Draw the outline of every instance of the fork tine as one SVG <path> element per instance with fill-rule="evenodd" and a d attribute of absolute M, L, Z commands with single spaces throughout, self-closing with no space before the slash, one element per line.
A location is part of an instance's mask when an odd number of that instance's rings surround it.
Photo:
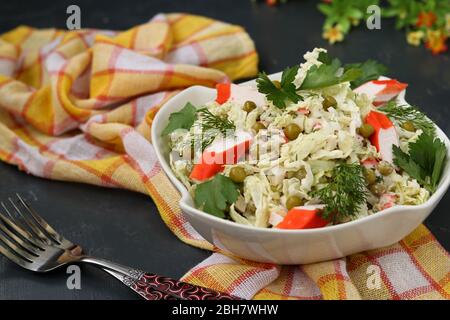
<path fill-rule="evenodd" d="M 28 227 L 40 240 L 46 244 L 52 244 L 52 243 L 51 239 L 36 226 L 29 218 L 24 215 L 11 198 L 8 198 L 9 201 L 14 208 L 15 210 Z"/>
<path fill-rule="evenodd" d="M 33 259 L 36 258 L 32 256 L 27 252 L 22 249 L 18 246 L 12 242 L 6 237 L 2 234 L 0 232 L 0 241 L 1 241 L 14 253 L 20 257 L 24 258 L 24 259 L 29 261 L 27 262 L 33 262 Z"/>
<path fill-rule="evenodd" d="M 10 238 L 20 245 L 21 247 L 25 249 L 29 252 L 36 256 L 39 256 L 39 250 L 26 242 L 19 237 L 7 228 L 4 223 L 0 223 L 0 230 Z"/>
<path fill-rule="evenodd" d="M 42 243 L 39 243 L 35 236 L 30 233 L 17 224 L 7 217 L 5 216 L 0 212 L 0 220 L 6 225 L 17 233 L 24 239 L 36 247 L 41 250 L 43 250 Z M 11 214 L 8 210 L 3 202 L 0 203 L 0 204 L 10 217 L 12 215 Z"/>
<path fill-rule="evenodd" d="M 20 202 L 26 209 L 38 225 L 45 230 L 50 237 L 59 244 L 65 239 L 54 229 L 30 206 L 20 195 L 20 194 L 16 193 L 16 195 Z"/>
<path fill-rule="evenodd" d="M 29 262 L 21 258 L 20 258 L 5 248 L 0 244 L 0 253 L 2 254 L 10 260 L 15 263 L 23 267 L 24 268 L 28 269 L 28 264 Z"/>

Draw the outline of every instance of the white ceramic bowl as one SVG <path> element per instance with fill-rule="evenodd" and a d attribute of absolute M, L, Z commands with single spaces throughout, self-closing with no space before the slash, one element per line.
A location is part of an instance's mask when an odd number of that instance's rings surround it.
<path fill-rule="evenodd" d="M 167 124 L 170 114 L 179 110 L 188 102 L 198 106 L 215 99 L 216 90 L 200 86 L 193 86 L 183 91 L 171 99 L 157 114 L 152 127 L 152 140 L 159 160 L 164 171 L 182 195 L 180 205 L 187 219 L 198 232 L 206 239 L 220 248 L 228 251 L 240 257 L 255 261 L 280 264 L 305 264 L 334 259 L 367 250 L 379 248 L 396 243 L 411 232 L 426 219 L 444 195 L 450 183 L 450 167 L 447 162 L 441 181 L 437 190 L 425 204 L 414 206 L 399 205 L 367 217 L 346 223 L 317 229 L 295 230 L 267 229 L 242 225 L 216 217 L 195 208 L 193 201 L 187 190 L 180 181 L 176 178 L 169 165 L 169 151 L 167 138 L 162 137 L 161 133 Z M 450 141 L 438 127 L 436 132 L 450 150 Z M 279 78 L 280 73 L 271 76 L 272 80 Z M 254 80 L 244 84 L 255 85 Z M 450 153 L 447 158 L 450 159 Z"/>

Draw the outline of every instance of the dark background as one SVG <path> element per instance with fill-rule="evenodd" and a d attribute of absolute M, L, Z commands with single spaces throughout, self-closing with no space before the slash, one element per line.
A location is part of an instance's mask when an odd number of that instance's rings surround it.
<path fill-rule="evenodd" d="M 423 47 L 417 48 L 407 45 L 404 31 L 395 31 L 393 21 L 382 19 L 382 30 L 367 30 L 364 24 L 350 32 L 344 43 L 331 46 L 321 38 L 323 17 L 316 9 L 317 1 L 291 1 L 277 7 L 269 7 L 260 2 L 255 4 L 248 0 L 214 0 L 177 1 L 173 0 L 79 1 L 13 1 L 0 2 L 0 34 L 22 24 L 38 27 L 52 27 L 65 28 L 67 16 L 66 9 L 69 4 L 80 5 L 82 27 L 123 30 L 146 21 L 159 12 L 186 12 L 203 15 L 244 26 L 255 42 L 260 58 L 260 68 L 271 73 L 300 62 L 304 53 L 315 47 L 324 47 L 345 62 L 357 62 L 372 58 L 389 66 L 394 77 L 409 84 L 407 96 L 409 102 L 420 107 L 449 135 L 450 129 L 450 70 L 449 52 L 435 57 Z M 92 254 L 152 272 L 178 278 L 193 266 L 207 257 L 209 253 L 183 244 L 166 228 L 150 198 L 144 195 L 122 190 L 105 189 L 93 186 L 44 180 L 27 175 L 12 166 L 0 163 L 0 200 L 19 192 L 32 200 L 32 204 L 52 225 L 69 239 L 80 244 Z M 89 266 L 82 266 L 82 289 L 70 291 L 66 287 L 67 276 L 64 269 L 51 274 L 41 275 L 21 270 L 0 256 L 0 299 L 137 299 L 136 295 L 101 271 Z M 447 194 L 425 223 L 447 250 L 450 250 L 450 198 Z"/>

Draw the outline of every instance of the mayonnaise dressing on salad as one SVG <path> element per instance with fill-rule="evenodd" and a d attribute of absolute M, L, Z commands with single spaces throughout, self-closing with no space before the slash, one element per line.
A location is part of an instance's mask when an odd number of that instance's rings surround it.
<path fill-rule="evenodd" d="M 394 121 L 392 128 L 376 128 L 370 139 L 362 136 L 360 129 L 369 113 L 378 109 L 373 104 L 374 96 L 363 90 L 352 90 L 349 82 L 345 82 L 323 88 L 300 91 L 302 98 L 299 102 L 286 101 L 285 109 L 278 108 L 263 94 L 253 87 L 231 85 L 230 96 L 222 105 L 213 100 L 200 108 L 206 108 L 212 115 L 226 119 L 232 124 L 235 134 L 243 134 L 250 137 L 244 156 L 220 166 L 217 173 L 226 176 L 237 183 L 237 198 L 224 211 L 224 217 L 237 223 L 266 228 L 279 226 L 288 214 L 319 212 L 325 205 L 313 192 L 327 186 L 333 178 L 333 171 L 339 163 L 357 164 L 361 166 L 367 189 L 365 200 L 352 216 L 337 214 L 322 224 L 341 223 L 367 216 L 395 205 L 416 205 L 424 203 L 430 196 L 429 191 L 392 163 L 392 144 L 399 145 L 401 149 L 407 151 L 408 145 L 421 135 L 423 130 L 407 131 Z M 199 116 L 188 131 L 177 129 L 169 134 L 171 153 L 170 164 L 176 175 L 195 197 L 196 186 L 214 177 L 202 177 L 200 181 L 191 177 L 191 173 L 204 153 L 216 154 L 221 151 L 216 141 L 223 138 L 220 133 L 214 138 L 210 149 L 196 150 L 194 157 L 191 142 L 202 126 L 203 117 Z M 319 54 L 327 50 L 317 48 L 304 55 L 305 62 L 301 64 L 293 82 L 297 88 L 301 86 L 311 66 L 320 66 Z M 391 159 L 381 153 L 377 143 L 391 152 Z M 287 138 L 286 129 L 290 124 L 294 131 L 294 138 Z M 324 107 L 324 101 L 326 97 L 337 103 Z M 245 101 L 252 101 L 251 108 L 244 108 Z M 373 135 L 378 135 L 379 141 L 372 140 Z M 323 226 L 316 223 L 309 227 Z M 232 148 L 227 141 L 227 149 Z"/>

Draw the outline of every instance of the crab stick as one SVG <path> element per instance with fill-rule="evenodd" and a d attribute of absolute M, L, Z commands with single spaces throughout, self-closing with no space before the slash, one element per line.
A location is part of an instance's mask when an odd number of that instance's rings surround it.
<path fill-rule="evenodd" d="M 373 99 L 373 106 L 380 106 L 386 103 L 391 100 L 405 90 L 408 85 L 400 82 L 394 79 L 385 79 L 383 80 L 373 80 L 366 83 L 353 90 L 355 92 L 359 94 L 364 93 Z"/>
<path fill-rule="evenodd" d="M 376 159 L 372 158 L 370 158 L 363 160 L 361 163 L 364 167 L 368 169 L 372 169 L 374 168 L 378 165 L 378 161 Z"/>
<path fill-rule="evenodd" d="M 308 108 L 302 107 L 298 109 L 297 112 L 301 114 L 306 115 L 310 114 L 310 110 Z"/>
<path fill-rule="evenodd" d="M 230 101 L 234 101 L 235 103 L 243 105 L 247 101 L 252 101 L 258 106 L 264 106 L 266 103 L 265 96 L 259 92 L 257 89 L 250 86 L 243 86 L 230 83 L 222 83 L 216 85 L 217 94 L 216 98 L 216 102 L 220 104 Z"/>
<path fill-rule="evenodd" d="M 379 204 L 382 210 L 383 209 L 387 209 L 395 205 L 397 197 L 397 195 L 393 193 L 384 193 L 380 198 L 380 202 Z"/>
<path fill-rule="evenodd" d="M 269 218 L 269 222 L 272 226 L 276 226 L 283 221 L 284 217 L 280 214 L 275 212 L 271 212 Z"/>
<path fill-rule="evenodd" d="M 209 146 L 203 152 L 198 162 L 194 166 L 190 176 L 190 178 L 196 181 L 204 181 L 212 177 L 217 173 L 222 171 L 225 164 L 234 164 L 245 155 L 249 148 L 252 140 L 252 136 L 249 132 L 241 131 L 235 134 L 235 136 L 222 138 L 223 139 L 217 139 Z"/>
<path fill-rule="evenodd" d="M 276 228 L 285 229 L 303 229 L 318 228 L 326 226 L 330 222 L 325 219 L 321 217 L 320 212 L 323 209 L 324 205 L 312 205 L 308 206 L 301 206 L 290 209 L 282 221 L 276 225 Z"/>
<path fill-rule="evenodd" d="M 371 143 L 377 148 L 377 150 L 381 155 L 382 159 L 388 162 L 393 163 L 393 153 L 392 149 L 394 145 L 399 146 L 399 140 L 398 135 L 393 124 L 390 120 L 385 114 L 375 111 L 371 111 L 366 117 L 365 122 L 369 124 L 374 128 L 374 132 L 370 138 Z"/>

